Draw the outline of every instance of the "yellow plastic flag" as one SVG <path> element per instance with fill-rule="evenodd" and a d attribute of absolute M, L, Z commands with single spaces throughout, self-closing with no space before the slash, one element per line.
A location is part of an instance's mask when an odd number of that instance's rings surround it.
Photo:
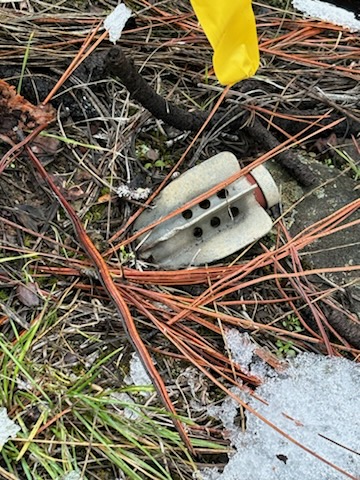
<path fill-rule="evenodd" d="M 213 62 L 215 73 L 220 83 L 227 85 L 235 83 L 243 79 L 254 75 L 259 65 L 259 53 L 256 28 L 255 17 L 252 9 L 251 0 L 190 0 L 195 12 L 214 51 Z"/>

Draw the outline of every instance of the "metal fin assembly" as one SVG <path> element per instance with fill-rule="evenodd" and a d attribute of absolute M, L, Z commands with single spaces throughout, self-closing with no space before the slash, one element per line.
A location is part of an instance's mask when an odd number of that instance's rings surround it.
<path fill-rule="evenodd" d="M 163 222 L 138 238 L 137 250 L 141 258 L 151 261 L 166 269 L 175 269 L 206 264 L 219 260 L 237 251 L 262 237 L 271 230 L 273 222 L 266 210 L 279 202 L 279 192 L 273 178 L 264 166 L 260 165 L 252 170 L 249 174 L 236 180 L 224 189 L 219 189 L 215 194 L 168 220 Z M 240 170 L 239 162 L 231 152 L 222 152 L 192 168 L 166 186 L 155 201 L 153 207 L 144 211 L 135 222 L 134 230 L 138 231 L 160 219 L 232 176 Z"/>

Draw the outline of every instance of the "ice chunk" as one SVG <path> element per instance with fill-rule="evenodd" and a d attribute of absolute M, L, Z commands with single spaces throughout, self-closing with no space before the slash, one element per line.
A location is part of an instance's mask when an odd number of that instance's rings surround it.
<path fill-rule="evenodd" d="M 236 328 L 230 328 L 225 331 L 225 342 L 231 353 L 231 359 L 235 362 L 246 372 L 256 376 L 261 379 L 267 376 L 269 377 L 273 375 L 273 371 L 255 354 L 256 346 L 252 341 L 250 336 L 246 333 L 240 333 Z"/>
<path fill-rule="evenodd" d="M 151 189 L 147 187 L 148 188 L 142 188 L 140 187 L 135 189 L 131 189 L 128 185 L 124 184 L 121 184 L 116 190 L 116 194 L 120 197 L 118 198 L 123 198 L 133 200 L 146 200 L 149 196 L 151 192 Z"/>
<path fill-rule="evenodd" d="M 6 408 L 0 408 L 0 451 L 4 445 L 10 438 L 15 437 L 17 433 L 21 430 L 19 426 L 17 425 L 8 417 Z"/>
<path fill-rule="evenodd" d="M 135 420 L 139 418 L 139 414 L 136 410 L 136 405 L 133 399 L 125 392 L 114 392 L 111 394 L 111 398 L 113 398 L 119 402 L 126 404 L 128 404 L 128 406 L 123 406 L 124 408 L 123 413 L 124 417 L 129 419 L 130 420 Z M 117 410 L 119 405 L 115 404 L 113 409 Z M 134 405 L 134 408 L 131 408 L 131 405 Z"/>
<path fill-rule="evenodd" d="M 144 386 L 151 385 L 152 382 L 139 357 L 137 353 L 133 353 L 130 361 L 129 368 L 130 366 L 129 375 L 125 379 L 125 383 L 129 385 Z M 143 396 L 147 396 L 150 394 L 147 392 L 142 392 Z"/>
<path fill-rule="evenodd" d="M 224 427 L 227 431 L 231 433 L 232 441 L 234 438 L 233 434 L 237 433 L 238 429 L 235 425 L 235 419 L 238 413 L 239 405 L 234 398 L 228 397 L 223 401 L 221 405 L 210 405 L 207 410 L 209 415 L 219 419 L 222 423 Z M 236 395 L 241 395 L 241 391 L 235 387 L 230 390 Z"/>
<path fill-rule="evenodd" d="M 228 329 L 225 333 L 225 337 L 227 345 L 231 351 L 232 359 L 242 367 L 245 369 L 249 369 L 253 356 L 255 345 L 251 341 L 251 337 L 247 334 L 242 334 L 236 329 Z"/>
<path fill-rule="evenodd" d="M 251 397 L 249 403 L 252 407 L 295 439 L 355 477 L 360 476 L 360 458 L 359 454 L 360 448 L 360 370 L 359 365 L 346 359 L 325 357 L 313 354 L 301 354 L 291 361 L 287 371 L 266 380 L 263 385 L 257 388 L 256 393 L 270 404 L 265 405 Z M 338 480 L 345 477 L 340 473 L 287 440 L 253 415 L 246 414 L 247 420 L 245 433 L 229 423 L 234 421 L 234 403 L 226 399 L 218 412 L 225 425 L 236 452 L 230 459 L 222 473 L 215 469 L 207 469 L 202 472 L 203 480 L 283 480 L 317 480 L 321 479 Z M 283 413 L 290 415 L 294 420 L 285 417 Z"/>
<path fill-rule="evenodd" d="M 76 471 L 71 471 L 63 477 L 62 476 L 62 480 L 81 480 L 82 477 L 80 473 Z"/>
<path fill-rule="evenodd" d="M 131 17 L 132 11 L 121 2 L 114 10 L 111 14 L 108 15 L 104 22 L 104 27 L 109 33 L 109 40 L 114 43 L 119 39 L 127 21 Z"/>
<path fill-rule="evenodd" d="M 342 8 L 327 2 L 324 0 L 293 0 L 293 6 L 307 15 L 316 18 L 348 28 L 352 31 L 360 31 L 360 20 L 356 18 L 355 14 L 353 11 Z M 346 5 L 344 1 L 344 5 Z"/>

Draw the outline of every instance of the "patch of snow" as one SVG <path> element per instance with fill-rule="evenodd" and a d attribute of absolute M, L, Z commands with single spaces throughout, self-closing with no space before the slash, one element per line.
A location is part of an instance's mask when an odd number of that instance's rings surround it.
<path fill-rule="evenodd" d="M 301 11 L 308 16 L 339 25 L 345 28 L 348 28 L 352 31 L 360 31 L 360 21 L 356 18 L 354 13 L 344 8 L 341 8 L 329 3 L 324 0 L 293 0 L 293 7 Z"/>
<path fill-rule="evenodd" d="M 360 414 L 360 369 L 358 364 L 342 358 L 321 356 L 313 354 L 300 354 L 289 363 L 288 369 L 267 379 L 264 384 L 256 389 L 256 394 L 268 402 L 268 406 L 247 395 L 246 399 L 250 405 L 271 422 L 307 447 L 355 477 L 360 479 Z M 220 406 L 209 407 L 209 413 L 221 419 L 236 453 L 231 456 L 223 472 L 219 472 L 216 468 L 208 468 L 202 471 L 202 480 L 317 480 L 321 479 L 336 480 L 347 477 L 290 442 L 252 414 L 246 413 L 246 431 L 242 432 L 234 423 L 238 410 L 238 406 L 234 399 L 228 398 Z M 284 417 L 283 412 L 291 416 L 294 420 Z M 244 393 L 234 392 L 244 398 Z"/>
<path fill-rule="evenodd" d="M 0 408 L 0 451 L 5 443 L 11 438 L 15 437 L 17 433 L 22 429 L 11 420 L 8 416 L 6 408 L 2 407 L 4 408 Z"/>
<path fill-rule="evenodd" d="M 129 368 L 129 375 L 125 377 L 124 381 L 127 385 L 144 386 L 151 385 L 152 382 L 139 357 L 137 353 L 134 352 L 130 361 Z M 149 396 L 149 392 L 141 392 L 143 396 Z"/>
<path fill-rule="evenodd" d="M 131 10 L 122 3 L 120 3 L 114 10 L 111 14 L 108 15 L 104 22 L 104 27 L 109 33 L 109 40 L 114 43 L 120 39 L 121 35 L 126 23 L 131 16 L 132 13 Z"/>

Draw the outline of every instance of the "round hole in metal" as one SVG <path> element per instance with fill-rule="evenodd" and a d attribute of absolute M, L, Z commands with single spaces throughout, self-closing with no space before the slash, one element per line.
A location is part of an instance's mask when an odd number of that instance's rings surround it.
<path fill-rule="evenodd" d="M 212 227 L 216 227 L 220 226 L 220 224 L 221 222 L 219 217 L 213 217 L 212 219 L 211 217 L 210 223 Z"/>
<path fill-rule="evenodd" d="M 238 207 L 234 206 L 232 206 L 231 208 L 230 206 L 229 216 L 232 218 L 234 218 L 238 216 L 239 215 L 239 211 Z"/>
<path fill-rule="evenodd" d="M 228 191 L 225 189 L 221 189 L 221 190 L 217 192 L 217 194 L 218 198 L 225 199 L 228 195 Z"/>
<path fill-rule="evenodd" d="M 199 203 L 200 208 L 204 209 L 208 209 L 210 206 L 211 205 L 209 200 L 207 199 L 204 200 Z"/>
<path fill-rule="evenodd" d="M 183 218 L 187 220 L 192 218 L 193 214 L 191 210 L 189 209 L 185 210 L 182 213 Z"/>
<path fill-rule="evenodd" d="M 199 238 L 201 238 L 203 234 L 203 230 L 199 227 L 195 227 L 193 231 L 193 233 L 194 237 Z"/>

